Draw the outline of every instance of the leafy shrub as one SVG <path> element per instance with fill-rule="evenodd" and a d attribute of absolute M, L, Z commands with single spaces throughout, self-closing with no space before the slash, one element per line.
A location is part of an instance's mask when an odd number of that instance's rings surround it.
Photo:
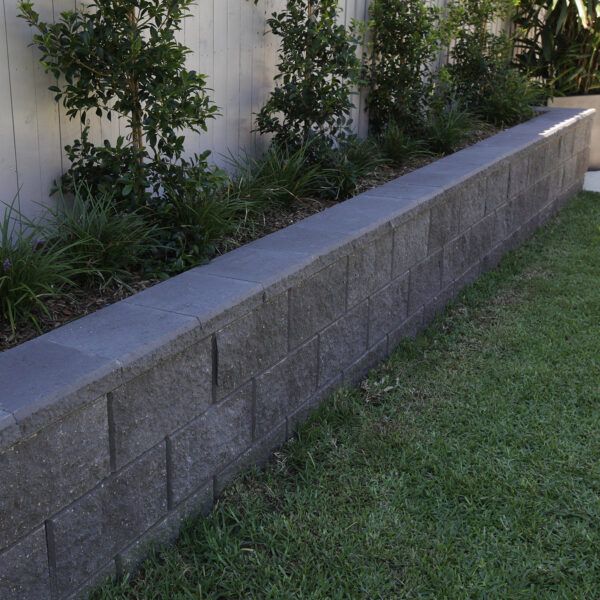
<path fill-rule="evenodd" d="M 132 271 L 138 270 L 158 247 L 158 230 L 146 218 L 137 212 L 124 212 L 119 210 L 113 195 L 108 192 L 94 195 L 86 184 L 75 184 L 75 192 L 73 198 L 68 200 L 63 199 L 55 208 L 50 208 L 51 222 L 45 235 L 57 246 L 65 249 L 64 254 L 73 264 L 83 268 L 82 284 L 98 283 L 102 286 L 115 281 L 125 282 L 130 278 Z"/>
<path fill-rule="evenodd" d="M 186 55 L 191 51 L 176 40 L 176 36 L 193 0 L 158 2 L 154 0 L 93 0 L 84 7 L 62 13 L 55 24 L 42 22 L 30 1 L 20 1 L 20 14 L 36 32 L 33 43 L 41 50 L 41 61 L 45 69 L 64 83 L 50 87 L 71 118 L 79 117 L 84 122 L 89 111 L 112 120 L 115 114 L 122 117 L 129 131 L 127 138 L 120 137 L 114 147 L 106 140 L 103 146 L 95 147 L 89 140 L 89 129 L 85 127 L 81 138 L 66 148 L 72 165 L 63 182 L 65 189 L 72 190 L 74 181 L 87 182 L 92 193 L 110 192 L 127 199 L 130 207 L 142 206 L 152 193 L 158 194 L 165 184 L 164 177 L 175 168 L 186 168 L 180 162 L 184 147 L 183 129 L 198 131 L 206 129 L 206 123 L 217 111 L 206 94 L 204 76 L 185 68 Z"/>
<path fill-rule="evenodd" d="M 439 10 L 435 7 L 429 6 L 422 0 L 374 0 L 370 8 L 369 24 L 371 41 L 366 63 L 367 80 L 369 85 L 367 100 L 371 128 L 374 133 L 382 132 L 391 122 L 401 123 L 404 129 L 411 131 L 420 125 L 431 78 L 430 67 L 440 47 Z"/>
<path fill-rule="evenodd" d="M 25 220 L 15 207 L 14 203 L 3 210 L 3 217 L 0 223 L 0 317 L 7 320 L 14 332 L 18 324 L 28 321 L 39 329 L 38 317 L 40 313 L 50 314 L 45 302 L 51 298 L 56 298 L 66 293 L 66 289 L 74 285 L 74 278 L 83 272 L 74 262 L 71 255 L 72 247 L 62 245 L 56 241 L 44 241 L 46 230 L 43 225 Z"/>
<path fill-rule="evenodd" d="M 211 169 L 201 166 L 194 177 L 194 169 L 189 169 L 184 182 L 175 181 L 173 186 L 167 186 L 162 196 L 149 204 L 148 209 L 150 217 L 159 227 L 161 246 L 163 252 L 162 267 L 167 274 L 177 273 L 199 264 L 207 259 L 214 251 L 217 242 L 234 232 L 242 218 L 248 213 L 249 202 L 228 194 L 228 176 L 220 169 Z"/>
<path fill-rule="evenodd" d="M 323 183 L 322 167 L 312 161 L 310 143 L 292 150 L 273 143 L 267 152 L 259 159 L 244 154 L 241 158 L 230 157 L 230 163 L 235 173 L 228 192 L 232 196 L 245 201 L 256 211 L 278 205 L 288 205 L 295 200 L 305 197 L 320 195 Z"/>
<path fill-rule="evenodd" d="M 516 5 L 516 13 L 512 21 L 516 26 L 516 40 L 517 62 L 525 74 L 542 79 L 549 94 L 571 95 L 597 93 L 600 88 L 600 14 L 596 6 L 587 2 L 571 2 L 567 0 L 520 0 Z"/>
<path fill-rule="evenodd" d="M 350 136 L 340 142 L 339 146 L 331 150 L 325 155 L 321 159 L 326 181 L 323 187 L 323 195 L 341 200 L 350 196 L 354 193 L 360 180 L 371 174 L 379 167 L 387 162 L 375 141 L 371 139 L 362 140 L 355 136 Z"/>
<path fill-rule="evenodd" d="M 502 126 L 515 124 L 532 116 L 532 105 L 540 101 L 539 88 L 530 83 L 528 77 L 518 74 L 512 64 L 513 41 L 504 34 L 495 34 L 490 31 L 490 25 L 494 20 L 506 16 L 511 9 L 504 0 L 455 0 L 450 6 L 450 18 L 455 38 L 447 71 L 453 86 L 453 92 L 469 111 L 491 123 Z"/>
<path fill-rule="evenodd" d="M 298 148 L 311 142 L 311 149 L 317 152 L 319 143 L 327 147 L 332 146 L 336 138 L 347 133 L 351 121 L 349 115 L 352 105 L 351 99 L 352 85 L 359 79 L 360 63 L 356 55 L 357 41 L 337 20 L 339 9 L 337 0 L 287 0 L 285 10 L 273 14 L 267 22 L 273 33 L 281 38 L 278 71 L 276 78 L 277 86 L 257 117 L 257 128 L 262 133 L 273 133 L 277 144 L 283 147 Z M 317 137 L 317 144 L 310 141 Z"/>
<path fill-rule="evenodd" d="M 378 141 L 381 152 L 383 156 L 394 164 L 398 166 L 408 163 L 410 160 L 429 156 L 433 153 L 428 148 L 426 140 L 407 134 L 405 130 L 392 121 L 389 123 L 378 137 Z"/>
<path fill-rule="evenodd" d="M 443 97 L 432 103 L 427 116 L 424 130 L 428 146 L 435 153 L 447 154 L 456 151 L 469 137 L 477 125 L 477 121 L 469 111 L 465 109 L 462 103 L 454 98 L 447 98 Z"/>

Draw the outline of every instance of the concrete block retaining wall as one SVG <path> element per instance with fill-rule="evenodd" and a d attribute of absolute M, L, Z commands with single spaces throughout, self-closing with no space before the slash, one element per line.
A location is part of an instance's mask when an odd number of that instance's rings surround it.
<path fill-rule="evenodd" d="M 55 600 L 82 596 L 103 577 L 130 571 L 143 559 L 149 544 L 171 541 L 185 516 L 209 511 L 213 500 L 241 469 L 264 460 L 328 394 L 341 385 L 356 382 L 387 355 L 402 338 L 415 334 L 463 288 L 531 234 L 580 189 L 589 158 L 589 140 L 593 112 L 554 108 L 527 122 L 309 218 L 136 295 L 0 355 L 0 599 Z"/>

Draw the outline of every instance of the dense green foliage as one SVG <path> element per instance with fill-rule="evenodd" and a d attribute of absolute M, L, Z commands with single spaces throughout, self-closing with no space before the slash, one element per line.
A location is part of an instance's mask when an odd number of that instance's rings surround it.
<path fill-rule="evenodd" d="M 598 429 L 600 425 L 599 354 L 600 198 L 586 193 L 561 214 L 560 218 L 464 293 L 456 305 L 415 341 L 404 342 L 391 358 L 357 389 L 336 393 L 277 455 L 269 469 L 238 479 L 208 518 L 195 520 L 185 528 L 177 544 L 146 563 L 137 579 L 108 585 L 92 594 L 93 600 L 188 598 L 544 598 L 596 598 L 600 569 Z"/>
<path fill-rule="evenodd" d="M 255 119 L 259 132 L 273 136 L 266 154 L 254 158 L 250 153 L 231 158 L 229 172 L 211 165 L 209 153 L 188 157 L 184 152 L 184 130 L 198 136 L 218 110 L 208 98 L 205 76 L 184 68 L 189 50 L 176 39 L 194 0 L 93 0 L 92 4 L 59 14 L 54 23 L 43 23 L 30 0 L 20 1 L 20 14 L 36 31 L 32 42 L 40 49 L 42 66 L 57 79 L 51 89 L 70 117 L 86 123 L 89 113 L 108 119 L 120 118 L 126 133 L 115 141 L 96 146 L 90 141 L 89 128 L 65 147 L 70 167 L 56 187 L 60 198 L 42 231 L 35 225 L 36 235 L 46 243 L 29 250 L 28 264 L 42 264 L 53 253 L 65 264 L 63 281 L 39 277 L 40 287 L 15 304 L 26 309 L 2 309 L 13 324 L 26 313 L 32 318 L 48 295 L 66 293 L 75 286 L 127 285 L 129 274 L 163 277 L 194 267 L 230 245 L 232 239 L 244 239 L 264 215 L 294 211 L 303 200 L 340 201 L 352 195 L 368 180 L 427 157 L 453 152 L 485 127 L 484 121 L 506 126 L 528 117 L 537 98 L 524 76 L 510 66 L 510 40 L 489 32 L 490 22 L 507 11 L 505 0 L 454 0 L 445 15 L 422 0 L 374 0 L 366 24 L 341 25 L 338 0 L 287 0 L 284 9 L 271 15 L 266 22 L 280 42 L 278 71 L 274 90 Z M 363 140 L 352 133 L 350 114 L 354 96 L 362 85 L 366 94 L 372 136 Z M 27 268 L 3 273 L 3 289 L 33 290 Z M 452 63 L 445 69 L 434 70 L 439 54 L 450 42 Z M 360 31 L 365 52 L 362 65 L 357 56 Z M 25 227 L 21 253 L 30 240 Z"/>
<path fill-rule="evenodd" d="M 600 88 L 600 20 L 596 5 L 587 1 L 573 2 L 566 0 L 519 0 L 514 22 L 517 27 L 517 61 L 524 71 L 542 79 L 549 89 L 549 93 L 563 95 L 597 93 Z"/>
<path fill-rule="evenodd" d="M 437 53 L 441 48 L 441 34 L 439 26 L 439 10 L 421 0 L 374 0 L 370 7 L 368 30 L 369 47 L 365 62 L 368 91 L 367 102 L 372 133 L 380 133 L 391 123 L 402 124 L 403 129 L 413 131 L 421 125 L 421 118 L 430 92 L 432 75 L 431 70 Z"/>
<path fill-rule="evenodd" d="M 145 262 L 151 259 L 160 247 L 159 232 L 140 212 L 123 212 L 119 210 L 113 196 L 107 192 L 95 196 L 85 184 L 77 184 L 72 198 L 66 199 L 62 198 L 56 207 L 50 208 L 44 236 L 58 246 L 66 249 L 64 256 L 81 269 L 82 274 L 78 279 L 81 284 L 105 286 L 116 282 L 125 283 L 131 278 L 131 273 L 141 271 Z"/>
<path fill-rule="evenodd" d="M 512 66 L 513 42 L 505 33 L 497 34 L 490 31 L 490 25 L 496 20 L 505 18 L 511 11 L 504 0 L 454 0 L 449 6 L 449 19 L 451 35 L 454 41 L 451 51 L 451 60 L 446 69 L 453 87 L 453 94 L 468 110 L 485 120 L 500 126 L 513 125 L 534 115 L 532 106 L 543 103 L 543 98 L 538 87 Z"/>
<path fill-rule="evenodd" d="M 81 273 L 72 257 L 73 247 L 48 238 L 44 226 L 38 223 L 23 220 L 15 204 L 5 207 L 0 225 L 0 318 L 7 320 L 13 331 L 26 319 L 37 326 L 39 313 L 48 314 L 47 301 L 60 295 L 64 289 L 73 285 L 76 276 Z"/>
<path fill-rule="evenodd" d="M 76 181 L 84 181 L 93 193 L 107 191 L 128 200 L 130 206 L 139 207 L 152 194 L 158 194 L 161 188 L 179 176 L 182 170 L 193 179 L 195 170 L 204 168 L 203 160 L 182 158 L 184 145 L 183 128 L 201 131 L 216 112 L 205 91 L 205 76 L 185 69 L 185 57 L 191 51 L 175 39 L 193 0 L 170 0 L 159 2 L 152 0 L 96 0 L 79 9 L 63 12 L 55 24 L 43 23 L 29 1 L 20 2 L 20 14 L 36 31 L 33 43 L 40 49 L 42 65 L 62 83 L 51 88 L 65 107 L 68 116 L 85 121 L 88 111 L 112 120 L 117 114 L 124 120 L 129 132 L 127 138 L 120 137 L 114 146 L 105 141 L 103 146 L 95 147 L 89 140 L 88 127 L 84 128 L 82 138 L 66 147 L 72 165 L 62 185 L 71 189 Z"/>
<path fill-rule="evenodd" d="M 276 87 L 269 99 L 257 116 L 257 126 L 260 132 L 274 134 L 276 143 L 283 146 L 300 147 L 310 142 L 313 151 L 331 147 L 337 139 L 347 134 L 351 123 L 349 113 L 353 106 L 351 97 L 353 84 L 358 81 L 360 65 L 357 55 L 357 40 L 337 20 L 339 9 L 337 0 L 287 0 L 285 10 L 273 14 L 267 22 L 272 32 L 280 38 L 278 73 L 275 79 Z"/>

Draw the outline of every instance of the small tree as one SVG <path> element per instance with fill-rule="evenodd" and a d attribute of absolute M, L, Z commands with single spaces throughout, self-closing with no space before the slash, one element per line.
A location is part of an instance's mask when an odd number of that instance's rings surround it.
<path fill-rule="evenodd" d="M 80 117 L 84 124 L 89 111 L 110 120 L 117 114 L 125 120 L 129 133 L 112 145 L 107 141 L 98 148 L 89 141 L 89 128 L 85 126 L 81 139 L 66 147 L 72 165 L 62 182 L 68 189 L 77 178 L 85 181 L 92 191 L 109 189 L 136 205 L 148 199 L 149 195 L 181 180 L 182 171 L 206 168 L 205 155 L 187 161 L 182 158 L 184 143 L 183 129 L 205 130 L 207 121 L 218 111 L 207 96 L 205 76 L 185 69 L 185 58 L 190 51 L 174 39 L 194 0 L 93 0 L 87 7 L 62 13 L 58 22 L 51 24 L 41 21 L 30 0 L 20 2 L 20 15 L 37 31 L 33 41 L 42 53 L 41 62 L 61 83 L 50 88 L 62 102 L 70 119 Z"/>
<path fill-rule="evenodd" d="M 257 117 L 258 130 L 262 133 L 274 133 L 276 143 L 294 147 L 304 144 L 316 137 L 331 147 L 335 139 L 346 134 L 351 123 L 349 114 L 353 106 L 351 99 L 352 87 L 359 79 L 360 63 L 356 55 L 357 41 L 343 25 L 337 24 L 338 0 L 287 0 L 286 9 L 279 13 L 274 13 L 267 22 L 273 33 L 281 37 L 278 71 L 276 78 L 277 86 Z"/>
<path fill-rule="evenodd" d="M 366 62 L 367 79 L 369 84 L 367 103 L 371 128 L 375 132 L 379 132 L 392 123 L 406 130 L 414 129 L 422 117 L 430 85 L 432 63 L 440 48 L 439 11 L 422 0 L 374 0 L 370 8 L 370 52 Z"/>

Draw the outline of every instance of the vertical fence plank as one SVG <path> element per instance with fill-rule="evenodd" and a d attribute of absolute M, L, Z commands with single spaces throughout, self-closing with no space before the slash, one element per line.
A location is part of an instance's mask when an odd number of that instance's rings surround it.
<path fill-rule="evenodd" d="M 0 202 L 9 203 L 16 197 L 18 190 L 18 182 L 17 161 L 15 143 L 15 135 L 13 123 L 13 111 L 11 93 L 11 85 L 8 54 L 8 34 L 5 19 L 6 6 L 4 0 L 0 4 L 0 138 Z"/>
<path fill-rule="evenodd" d="M 29 46 L 31 35 L 29 28 L 25 22 L 17 17 L 17 9 L 15 2 L 5 1 L 6 36 L 8 61 L 10 76 L 15 147 L 18 176 L 20 205 L 23 209 L 26 204 L 31 215 L 39 213 L 39 205 L 47 196 L 47 185 L 42 185 L 40 168 L 39 127 L 36 102 L 36 57 L 37 51 Z"/>

